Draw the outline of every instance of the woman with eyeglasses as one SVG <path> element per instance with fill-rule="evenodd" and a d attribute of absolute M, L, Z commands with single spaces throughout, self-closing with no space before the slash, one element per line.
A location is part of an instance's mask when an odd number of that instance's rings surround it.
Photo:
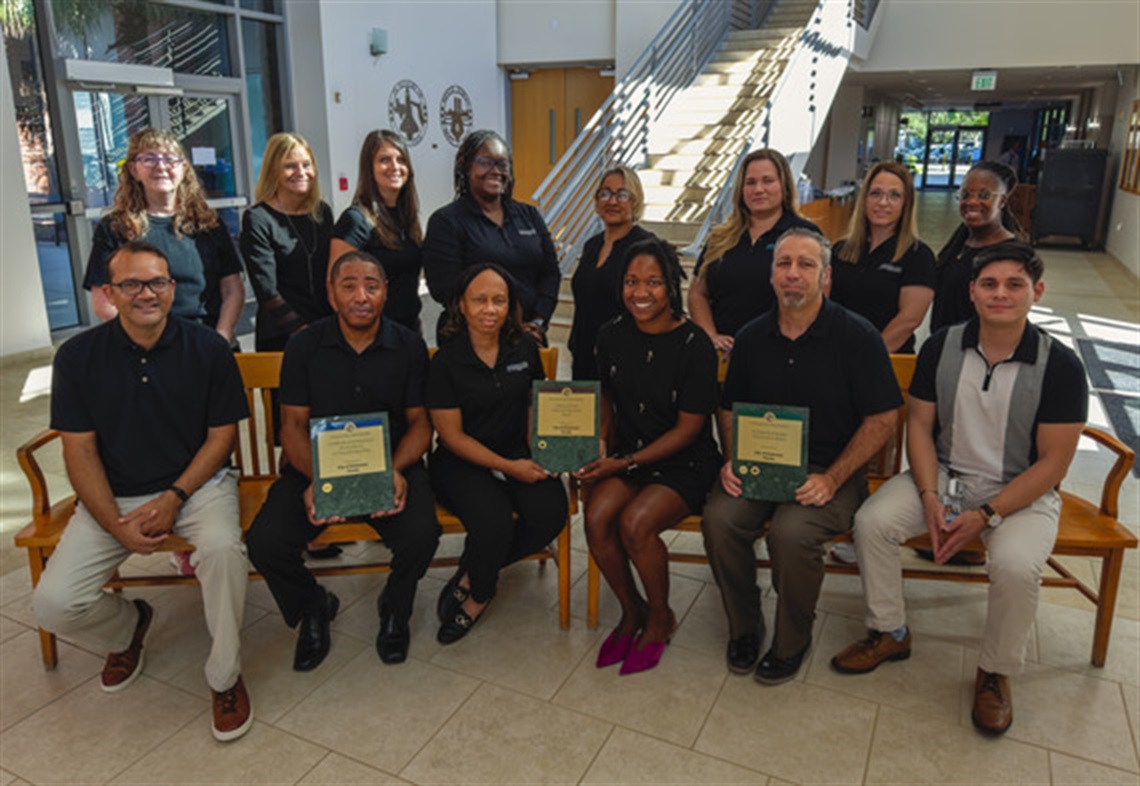
<path fill-rule="evenodd" d="M 893 162 L 878 162 L 868 173 L 858 194 L 846 236 L 834 245 L 829 298 L 869 320 L 880 332 L 889 352 L 915 353 L 914 331 L 922 322 L 934 296 L 935 262 L 933 251 L 918 238 L 913 180 L 906 166 Z"/>
<path fill-rule="evenodd" d="M 546 346 L 546 329 L 556 306 L 561 275 L 554 246 L 542 216 L 536 207 L 512 199 L 513 168 L 510 150 L 503 138 L 492 130 L 477 130 L 465 137 L 457 150 L 453 174 L 456 200 L 433 213 L 429 221 L 424 243 L 424 271 L 431 296 L 446 307 L 452 300 L 460 277 L 466 268 L 484 262 L 493 262 L 504 268 L 517 283 L 525 333 L 541 345 Z M 442 327 L 448 317 L 445 310 L 438 327 Z"/>
<path fill-rule="evenodd" d="M 938 254 L 936 264 L 936 281 L 930 328 L 931 334 L 943 327 L 966 321 L 976 313 L 970 298 L 969 287 L 974 257 L 984 248 L 1011 239 L 1021 239 L 1021 228 L 1008 205 L 1010 194 L 1017 184 L 1017 174 L 1009 167 L 998 162 L 981 161 L 970 168 L 957 195 L 962 223 Z"/>
<path fill-rule="evenodd" d="M 106 263 L 117 248 L 132 240 L 144 240 L 160 249 L 169 260 L 170 274 L 176 283 L 171 314 L 200 322 L 216 331 L 232 346 L 236 345 L 234 333 L 244 302 L 244 287 L 241 277 L 241 261 L 226 228 L 206 202 L 205 193 L 178 140 L 168 132 L 149 128 L 136 132 L 129 141 L 111 211 L 97 224 L 83 285 L 91 293 L 94 312 L 106 322 L 117 317 L 117 310 L 100 289 L 107 280 Z"/>
<path fill-rule="evenodd" d="M 388 278 L 388 296 L 383 312 L 384 316 L 418 333 L 421 329 L 419 316 L 422 305 L 419 294 L 423 236 L 419 219 L 419 205 L 414 170 L 408 149 L 401 135 L 386 129 L 371 131 L 362 143 L 358 163 L 357 185 L 351 206 L 342 213 L 333 230 L 330 258 L 333 262 L 348 251 L 365 251 L 380 261 Z"/>
<path fill-rule="evenodd" d="M 617 166 L 605 171 L 595 192 L 595 210 L 603 224 L 603 231 L 588 239 L 571 281 L 574 304 L 573 320 L 568 343 L 572 356 L 572 378 L 579 380 L 598 380 L 594 351 L 598 328 L 625 310 L 618 294 L 621 285 L 618 279 L 627 249 L 635 243 L 654 236 L 636 223 L 640 217 L 644 201 L 643 191 L 638 174 L 626 166 Z"/>
<path fill-rule="evenodd" d="M 744 160 L 734 187 L 732 212 L 727 220 L 713 229 L 696 265 L 694 282 L 690 286 L 688 304 L 693 321 L 707 332 L 717 350 L 726 352 L 731 350 L 735 333 L 746 323 L 775 306 L 775 296 L 770 283 L 773 253 L 776 241 L 788 228 L 803 227 L 819 232 L 818 227 L 800 215 L 793 176 L 789 164 L 780 152 L 769 149 L 761 149 L 749 153 Z"/>
<path fill-rule="evenodd" d="M 255 193 L 256 204 L 243 215 L 240 247 L 258 304 L 255 332 L 256 351 L 283 351 L 290 336 L 314 321 L 331 313 L 326 286 L 332 225 L 332 209 L 320 198 L 317 165 L 309 144 L 299 135 L 278 132 L 268 140 Z"/>

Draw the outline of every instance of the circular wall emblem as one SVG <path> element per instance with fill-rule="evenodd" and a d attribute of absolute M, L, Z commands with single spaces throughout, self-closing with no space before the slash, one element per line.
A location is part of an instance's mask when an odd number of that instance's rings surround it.
<path fill-rule="evenodd" d="M 458 147 L 464 137 L 471 129 L 473 125 L 473 111 L 471 99 L 465 90 L 460 85 L 451 85 L 444 92 L 440 102 L 440 124 L 444 137 L 454 146 Z"/>
<path fill-rule="evenodd" d="M 401 132 L 410 146 L 416 146 L 423 138 L 427 130 L 428 114 L 425 97 L 419 86 L 411 80 L 401 80 L 393 86 L 388 99 L 388 117 L 390 127 Z"/>

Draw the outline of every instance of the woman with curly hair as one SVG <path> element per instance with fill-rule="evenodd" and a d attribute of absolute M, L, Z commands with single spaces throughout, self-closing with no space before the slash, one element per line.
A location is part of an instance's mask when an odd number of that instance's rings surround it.
<path fill-rule="evenodd" d="M 100 289 L 107 281 L 106 263 L 116 249 L 132 240 L 143 240 L 159 248 L 169 260 L 171 278 L 176 282 L 172 315 L 201 322 L 216 331 L 232 345 L 236 343 L 233 334 L 244 303 L 244 286 L 241 279 L 241 261 L 227 231 L 212 208 L 207 205 L 204 191 L 178 140 L 168 132 L 149 128 L 138 131 L 130 139 L 111 210 L 97 225 L 83 286 L 91 292 L 95 313 L 105 321 L 115 318 L 117 311 Z"/>
<path fill-rule="evenodd" d="M 504 268 L 516 281 L 522 311 L 523 327 L 527 334 L 541 345 L 546 345 L 546 329 L 556 306 L 561 275 L 553 242 L 540 212 L 533 206 L 512 199 L 513 167 L 510 150 L 504 139 L 494 131 L 480 130 L 471 133 L 462 141 L 456 153 L 454 169 L 455 200 L 435 212 L 430 218 L 424 243 L 424 272 L 432 298 L 446 306 L 452 301 L 461 274 L 467 267 L 484 262 L 493 262 Z M 440 327 L 446 322 L 446 312 L 441 318 Z"/>
<path fill-rule="evenodd" d="M 334 261 L 345 253 L 355 250 L 365 251 L 380 261 L 388 278 L 388 296 L 383 315 L 419 334 L 421 302 L 419 294 L 419 279 L 422 266 L 421 248 L 423 236 L 419 220 L 419 205 L 414 172 L 409 151 L 401 135 L 386 129 L 378 129 L 369 133 L 363 141 L 359 155 L 357 185 L 351 206 L 342 213 L 333 231 L 330 258 Z"/>

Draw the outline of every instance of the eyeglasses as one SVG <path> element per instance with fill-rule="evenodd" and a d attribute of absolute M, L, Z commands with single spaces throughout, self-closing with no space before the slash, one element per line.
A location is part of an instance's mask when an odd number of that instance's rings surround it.
<path fill-rule="evenodd" d="M 142 293 L 144 288 L 148 288 L 156 295 L 163 295 L 175 282 L 169 278 L 159 277 L 145 281 L 134 279 L 129 279 L 116 283 L 110 283 L 109 286 L 119 289 L 122 294 L 129 297 L 135 297 Z"/>
<path fill-rule="evenodd" d="M 966 201 L 972 199 L 976 199 L 983 202 L 988 202 L 1002 195 L 1003 192 L 993 192 L 987 189 L 981 189 L 974 192 L 964 189 L 960 189 L 956 194 L 958 201 Z"/>
<path fill-rule="evenodd" d="M 493 168 L 502 173 L 509 173 L 510 169 L 510 162 L 506 159 L 497 159 L 484 156 L 477 156 L 472 160 L 483 169 L 488 170 Z"/>
<path fill-rule="evenodd" d="M 598 190 L 595 195 L 597 201 L 606 202 L 615 197 L 619 203 L 625 204 L 632 200 L 633 196 L 630 191 L 623 188 L 615 191 L 607 188 L 603 188 Z"/>
<path fill-rule="evenodd" d="M 903 201 L 904 196 L 901 192 L 894 190 L 886 191 L 879 189 L 873 189 L 868 194 L 868 200 L 874 203 L 880 202 L 884 200 L 891 204 L 897 204 Z"/>
<path fill-rule="evenodd" d="M 177 167 L 183 164 L 184 160 L 181 156 L 170 154 L 163 155 L 147 154 L 143 154 L 135 157 L 134 161 L 146 168 L 152 169 L 160 165 L 172 168 Z"/>

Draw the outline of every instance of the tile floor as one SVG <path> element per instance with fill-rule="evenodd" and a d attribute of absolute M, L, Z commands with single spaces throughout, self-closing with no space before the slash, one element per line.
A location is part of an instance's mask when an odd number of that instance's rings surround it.
<path fill-rule="evenodd" d="M 1140 778 L 1140 558 L 1128 554 L 1107 667 L 1090 667 L 1092 606 L 1071 591 L 1044 592 L 1024 674 L 1014 681 L 1016 723 L 1002 740 L 983 739 L 969 724 L 969 701 L 985 607 L 984 587 L 936 582 L 908 583 L 915 657 L 862 677 L 840 677 L 826 665 L 832 654 L 861 633 L 861 595 L 857 578 L 829 576 L 818 612 L 814 650 L 797 680 L 773 689 L 727 673 L 722 659 L 726 629 L 716 587 L 704 566 L 674 565 L 671 601 L 682 625 L 658 670 L 626 679 L 592 666 L 596 648 L 616 616 L 616 604 L 604 590 L 598 630 L 585 626 L 585 547 L 579 521 L 574 524 L 572 627 L 558 629 L 556 571 L 527 563 L 505 571 L 498 599 L 469 638 L 447 649 L 435 643 L 434 601 L 448 574 L 432 570 L 421 585 L 409 662 L 396 668 L 381 665 L 374 652 L 375 600 L 385 578 L 366 575 L 327 581 L 343 599 L 328 660 L 311 674 L 290 671 L 293 633 L 285 628 L 263 583 L 249 587 L 243 636 L 244 671 L 258 719 L 248 737 L 231 744 L 215 743 L 209 733 L 209 702 L 202 674 L 206 638 L 197 591 L 183 587 L 138 590 L 157 608 L 143 678 L 123 694 L 104 695 L 97 682 L 103 656 L 62 642 L 58 670 L 43 670 L 29 608 L 30 583 L 24 555 L 12 546 L 12 535 L 28 516 L 30 501 L 13 449 L 47 423 L 46 354 L 0 363 L 0 785 L 73 783 L 464 784 L 1138 784 Z M 1138 341 L 1137 281 L 1104 254 L 1045 249 L 1047 292 L 1037 316 L 1059 335 Z M 1095 445 L 1082 443 L 1065 486 L 1094 497 L 1107 459 Z M 1122 519 L 1134 530 L 1140 522 L 1137 481 L 1130 476 L 1121 493 Z M 952 204 L 930 199 L 926 213 L 953 224 Z M 700 550 L 699 537 L 669 532 L 673 549 Z M 61 462 L 47 466 L 49 483 L 66 492 Z M 342 560 L 360 560 L 380 545 L 354 546 Z M 1085 560 L 1072 560 L 1074 569 L 1091 578 L 1097 569 Z M 775 606 L 766 574 L 761 575 L 767 613 Z M 1090 422 L 1107 425 L 1094 401 Z M 458 551 L 455 537 L 440 548 Z"/>

